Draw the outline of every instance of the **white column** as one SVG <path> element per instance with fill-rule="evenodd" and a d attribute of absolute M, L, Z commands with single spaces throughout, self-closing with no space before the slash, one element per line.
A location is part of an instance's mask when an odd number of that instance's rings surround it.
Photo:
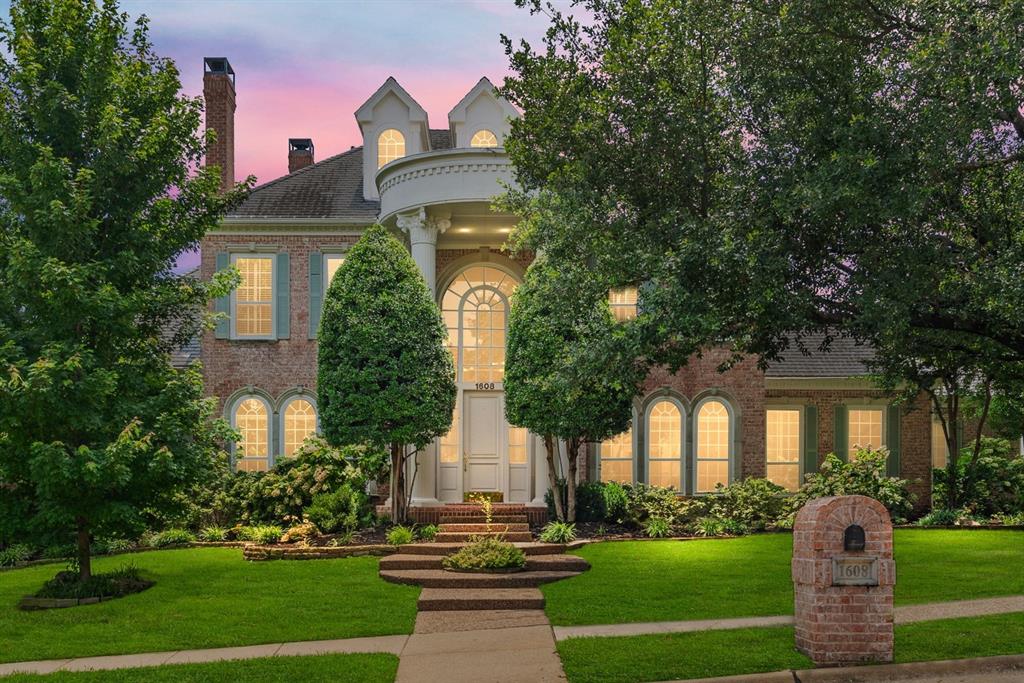
<path fill-rule="evenodd" d="M 436 294 L 436 247 L 438 236 L 451 226 L 450 215 L 428 215 L 422 206 L 418 211 L 408 214 L 399 215 L 396 220 L 398 227 L 409 236 L 412 256 L 420 270 L 432 294 Z"/>
<path fill-rule="evenodd" d="M 545 493 L 549 489 L 548 470 L 545 447 L 542 439 L 531 434 L 531 456 L 533 464 L 534 480 L 534 496 L 528 505 L 542 507 L 546 506 L 545 499 Z"/>

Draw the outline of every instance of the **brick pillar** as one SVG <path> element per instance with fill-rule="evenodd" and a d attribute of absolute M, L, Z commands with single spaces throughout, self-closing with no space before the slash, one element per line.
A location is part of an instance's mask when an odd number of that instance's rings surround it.
<path fill-rule="evenodd" d="M 792 574 L 794 582 L 796 647 L 820 666 L 830 666 L 893 661 L 893 591 L 895 583 L 895 565 L 892 553 L 892 528 L 889 514 L 880 502 L 864 496 L 840 496 L 816 499 L 807 504 L 797 515 L 794 528 Z"/>
<path fill-rule="evenodd" d="M 233 186 L 235 181 L 234 164 L 234 115 L 236 107 L 235 84 L 235 74 L 226 58 L 216 58 L 206 57 L 204 61 L 204 92 L 206 129 L 216 131 L 216 141 L 207 148 L 206 165 L 219 167 L 221 175 L 221 190 L 225 191 Z"/>
<path fill-rule="evenodd" d="M 308 138 L 291 138 L 288 142 L 288 172 L 290 173 L 313 164 L 314 162 L 314 148 L 312 140 Z"/>

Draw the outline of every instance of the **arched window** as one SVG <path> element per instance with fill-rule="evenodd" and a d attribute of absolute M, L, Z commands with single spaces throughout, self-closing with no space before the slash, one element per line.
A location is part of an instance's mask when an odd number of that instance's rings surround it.
<path fill-rule="evenodd" d="M 632 426 L 625 431 L 602 442 L 599 447 L 600 461 L 600 476 L 602 482 L 609 482 L 613 481 L 625 484 L 633 484 L 633 449 Z"/>
<path fill-rule="evenodd" d="M 378 135 L 377 146 L 377 156 L 378 168 L 390 162 L 405 156 L 405 139 L 402 133 L 395 129 L 386 129 Z"/>
<path fill-rule="evenodd" d="M 458 381 L 473 383 L 501 382 L 504 376 L 505 348 L 510 296 L 519 283 L 514 277 L 492 266 L 474 266 L 463 271 L 451 282 L 442 300 L 442 309 L 449 335 L 449 347 L 455 361 Z"/>
<path fill-rule="evenodd" d="M 236 443 L 234 460 L 236 471 L 265 471 L 269 469 L 270 459 L 269 425 L 270 413 L 268 404 L 262 399 L 250 396 L 238 401 L 232 415 L 233 426 L 241 435 L 240 441 Z"/>
<path fill-rule="evenodd" d="M 470 147 L 498 147 L 498 142 L 496 136 L 491 130 L 483 129 L 476 132 L 473 136 L 470 143 Z"/>
<path fill-rule="evenodd" d="M 722 401 L 713 399 L 705 402 L 698 408 L 696 431 L 696 493 L 714 492 L 717 483 L 729 485 L 729 468 L 731 444 L 731 417 L 728 409 Z"/>
<path fill-rule="evenodd" d="M 317 418 L 316 409 L 310 401 L 302 397 L 289 400 L 282 414 L 283 427 L 282 431 L 283 437 L 282 457 L 291 457 L 302 445 L 306 438 L 316 433 L 317 427 Z"/>
<path fill-rule="evenodd" d="M 682 482 L 682 411 L 675 402 L 665 399 L 657 401 L 649 410 L 647 430 L 648 442 L 648 467 L 647 478 L 650 485 L 669 487 L 681 490 Z"/>

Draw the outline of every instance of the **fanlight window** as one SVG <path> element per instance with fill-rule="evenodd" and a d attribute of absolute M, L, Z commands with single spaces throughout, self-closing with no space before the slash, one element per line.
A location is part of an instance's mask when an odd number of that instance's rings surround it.
<path fill-rule="evenodd" d="M 378 138 L 377 145 L 378 168 L 390 162 L 405 156 L 405 139 L 402 133 L 395 129 L 387 129 L 380 134 Z"/>
<path fill-rule="evenodd" d="M 304 399 L 293 399 L 287 406 L 284 412 L 284 432 L 283 457 L 290 457 L 299 449 L 305 440 L 316 432 L 317 424 L 316 410 L 310 402 Z"/>
<path fill-rule="evenodd" d="M 234 427 L 241 434 L 241 439 L 236 445 L 235 468 L 240 471 L 264 471 L 268 469 L 269 463 L 269 445 L 268 412 L 266 404 L 257 398 L 248 398 L 238 402 L 234 416 Z"/>
<path fill-rule="evenodd" d="M 729 485 L 730 418 L 728 410 L 722 402 L 715 400 L 702 404 L 697 416 L 696 485 L 696 493 L 713 492 L 718 483 Z"/>
<path fill-rule="evenodd" d="M 463 271 L 449 286 L 442 300 L 442 309 L 448 331 L 450 349 L 454 358 L 459 382 L 474 383 L 502 382 L 504 376 L 505 348 L 510 296 L 518 283 L 512 276 L 496 268 L 488 266 L 476 266 Z"/>
<path fill-rule="evenodd" d="M 492 131 L 483 129 L 476 132 L 471 139 L 470 146 L 482 148 L 489 147 L 498 147 L 498 142 L 496 136 Z"/>
<path fill-rule="evenodd" d="M 650 409 L 648 421 L 648 484 L 681 490 L 682 438 L 682 416 L 679 407 L 670 400 L 661 400 Z"/>

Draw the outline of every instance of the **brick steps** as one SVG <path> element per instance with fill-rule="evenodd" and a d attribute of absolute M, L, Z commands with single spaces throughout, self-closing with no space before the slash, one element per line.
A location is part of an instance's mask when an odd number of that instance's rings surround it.
<path fill-rule="evenodd" d="M 442 570 L 443 555 L 412 554 L 397 554 L 381 558 L 380 563 L 380 570 L 395 571 L 429 569 Z M 580 557 L 567 555 L 546 554 L 548 555 L 534 555 L 528 556 L 525 569 L 529 571 L 563 571 L 582 572 L 589 568 L 588 563 Z"/>
<path fill-rule="evenodd" d="M 530 532 L 529 524 L 525 523 L 492 522 L 491 524 L 481 523 L 445 523 L 440 526 L 440 533 L 481 533 L 504 532 Z"/>
<path fill-rule="evenodd" d="M 431 543 L 419 543 L 400 546 L 399 553 L 403 555 L 448 555 L 457 551 L 465 545 L 464 543 L 444 543 L 435 542 Z M 513 543 L 525 552 L 526 556 L 541 555 L 556 555 L 564 553 L 566 549 L 566 545 L 525 542 Z"/>
<path fill-rule="evenodd" d="M 546 602 L 541 592 L 535 588 L 451 589 L 425 587 L 422 591 L 418 603 L 419 611 L 484 610 L 522 610 L 543 609 Z"/>
<path fill-rule="evenodd" d="M 442 515 L 439 524 L 442 526 L 454 524 L 486 524 L 486 518 L 482 515 L 478 514 L 472 515 Z M 528 518 L 524 515 L 493 515 L 491 520 L 493 524 L 528 524 Z"/>
<path fill-rule="evenodd" d="M 464 532 L 446 532 L 442 531 L 435 536 L 435 541 L 439 543 L 464 543 L 469 542 L 476 537 L 501 537 L 503 540 L 511 542 L 529 542 L 533 540 L 532 534 L 528 531 L 521 531 L 499 532 L 495 531 L 489 532 L 472 533 Z"/>
<path fill-rule="evenodd" d="M 441 588 L 458 589 L 467 588 L 492 589 L 533 587 L 578 575 L 579 571 L 523 571 L 507 573 L 485 573 L 451 572 L 435 569 L 391 570 L 380 569 L 380 578 L 391 583 L 422 586 L 426 588 Z"/>

